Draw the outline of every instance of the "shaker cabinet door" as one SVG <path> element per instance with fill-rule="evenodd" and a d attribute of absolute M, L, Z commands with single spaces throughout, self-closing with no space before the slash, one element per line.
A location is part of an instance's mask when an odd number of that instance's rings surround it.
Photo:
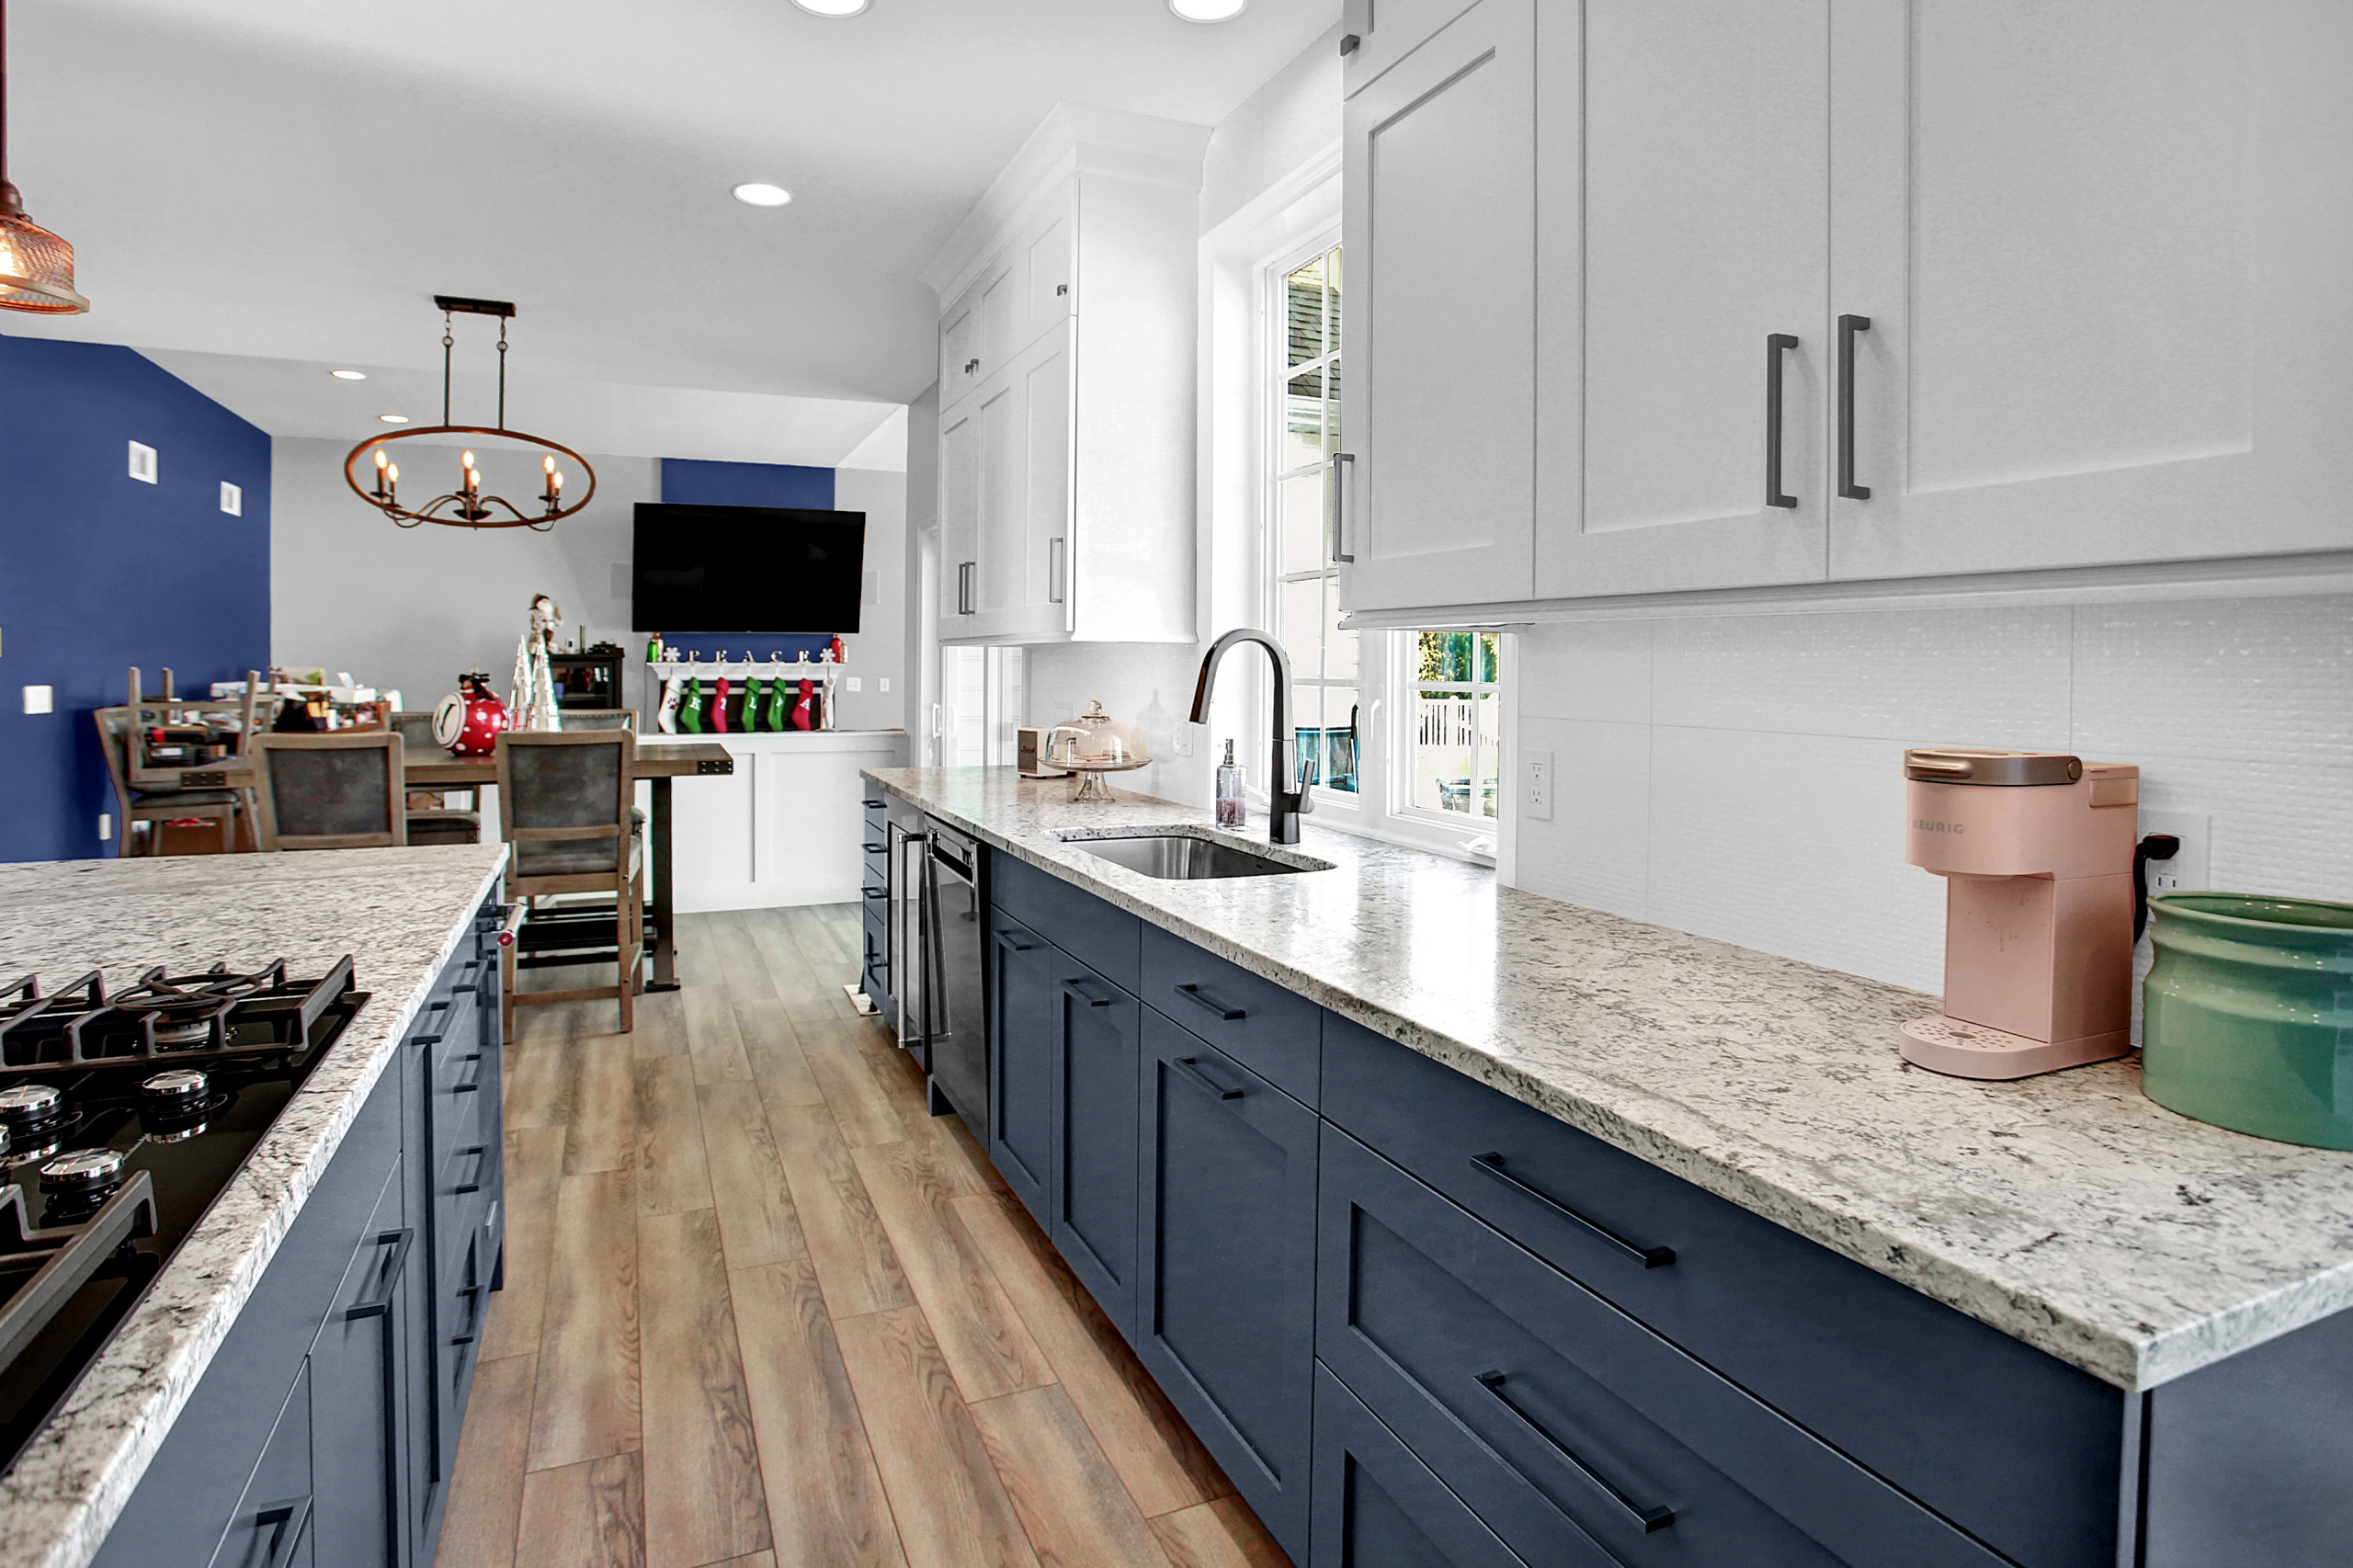
<path fill-rule="evenodd" d="M 1294 1562 L 1306 1560 L 1313 1323 L 1317 1119 L 1314 1113 L 1236 1062 L 1146 1009 L 1140 1088 L 1141 1244 L 1137 1354 Z"/>
<path fill-rule="evenodd" d="M 2353 188 L 2342 176 L 2353 138 L 2353 9 L 2279 0 L 2224 5 L 2187 0 L 1841 0 L 1835 40 L 1835 311 L 1870 320 L 1856 338 L 1853 476 L 1870 494 L 1834 503 L 1832 574 L 1863 578 L 2338 549 L 2352 545 L 2353 295 L 2342 284 L 2353 253 Z"/>
<path fill-rule="evenodd" d="M 1520 600 L 1531 592 L 1536 391 L 1535 9 L 1533 0 L 1479 0 L 1346 105 L 1345 247 L 1347 282 L 1343 439 L 1333 494 L 1340 608 L 1347 611 Z"/>
<path fill-rule="evenodd" d="M 1586 0 L 1540 14 L 1538 26 L 1539 417 L 1535 597 L 1552 598 L 1815 581 L 1824 576 L 1827 505 L 1821 442 L 1831 348 L 1825 337 L 1829 256 L 1829 0 Z"/>
<path fill-rule="evenodd" d="M 1134 1341 L 1137 1219 L 1137 1102 L 1142 1009 L 1137 1000 L 1077 961 L 1054 952 L 1055 1176 L 1050 1233 L 1060 1252 L 1125 1338 Z"/>
<path fill-rule="evenodd" d="M 426 1267 L 417 1230 L 404 1222 L 406 1189 L 402 1165 L 396 1162 L 311 1353 L 313 1398 L 323 1414 L 312 1438 L 316 1502 L 313 1529 L 322 1561 L 339 1565 L 407 1568 L 411 1551 L 409 1495 L 413 1488 L 412 1446 L 416 1440 L 409 1402 L 411 1363 L 421 1344 L 408 1285 L 409 1271 Z"/>
<path fill-rule="evenodd" d="M 939 430 L 939 547 L 938 636 L 945 641 L 971 635 L 975 623 L 979 542 L 980 425 L 975 399 L 942 414 Z"/>
<path fill-rule="evenodd" d="M 988 951 L 989 1065 L 988 1153 L 994 1165 L 1042 1228 L 1051 1225 L 1055 1111 L 1055 950 L 1040 936 L 992 907 Z"/>

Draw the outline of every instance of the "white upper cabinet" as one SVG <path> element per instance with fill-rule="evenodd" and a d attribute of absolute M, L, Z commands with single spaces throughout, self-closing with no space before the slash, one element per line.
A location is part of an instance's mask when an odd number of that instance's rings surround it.
<path fill-rule="evenodd" d="M 944 642 L 1023 643 L 1072 640 L 1194 642 L 1196 266 L 1199 169 L 1207 128 L 1067 105 L 1056 108 L 925 273 L 944 301 L 939 473 L 942 563 L 938 633 Z"/>
<path fill-rule="evenodd" d="M 1585 0 L 1581 28 L 1571 6 L 1540 13 L 1539 474 L 1535 597 L 1541 598 L 1817 580 L 1824 574 L 1827 502 L 1820 457 L 1827 370 L 1829 0 Z"/>
<path fill-rule="evenodd" d="M 1344 601 L 1361 624 L 1414 625 L 1417 612 L 1618 596 L 2102 566 L 2353 548 L 2353 5 L 2264 0 L 1546 0 L 1534 10 L 1501 0 L 1350 0 L 1347 161 L 1350 337 Z"/>
<path fill-rule="evenodd" d="M 1344 244 L 1347 307 L 1342 454 L 1332 484 L 1340 606 L 1349 611 L 1525 598 L 1531 593 L 1535 461 L 1535 0 L 1478 0 L 1347 102 Z"/>
<path fill-rule="evenodd" d="M 2273 552 L 2353 546 L 2353 6 L 2265 0 L 1842 0 L 1836 48 L 1835 310 L 1870 319 L 1857 337 L 1853 473 L 1870 497 L 1839 499 L 1832 516 L 1832 574 L 1864 578 Z"/>

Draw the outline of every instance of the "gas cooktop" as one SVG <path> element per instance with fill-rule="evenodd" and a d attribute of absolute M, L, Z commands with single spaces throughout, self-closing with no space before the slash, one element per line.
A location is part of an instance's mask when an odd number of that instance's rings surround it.
<path fill-rule="evenodd" d="M 50 994 L 31 975 L 0 988 L 0 1470 L 11 1464 L 261 1139 L 322 1056 L 366 1002 L 347 955 L 319 979 L 289 981 L 283 960 L 251 973 L 218 968 L 188 976 L 153 968 L 115 993 L 95 971 Z"/>

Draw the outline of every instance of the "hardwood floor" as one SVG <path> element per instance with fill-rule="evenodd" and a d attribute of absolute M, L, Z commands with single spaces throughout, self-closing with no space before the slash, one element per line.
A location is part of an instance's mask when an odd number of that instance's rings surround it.
<path fill-rule="evenodd" d="M 680 992 L 641 998 L 633 1034 L 613 1035 L 609 1003 L 523 1009 L 507 1050 L 507 1288 L 494 1297 L 438 1556 L 441 1568 L 1279 1568 L 1288 1562 L 955 1119 L 926 1116 L 921 1077 L 879 1020 L 858 1017 L 839 987 L 857 971 L 857 906 L 690 915 L 680 920 Z M 537 974 L 549 989 L 574 983 L 564 970 Z"/>

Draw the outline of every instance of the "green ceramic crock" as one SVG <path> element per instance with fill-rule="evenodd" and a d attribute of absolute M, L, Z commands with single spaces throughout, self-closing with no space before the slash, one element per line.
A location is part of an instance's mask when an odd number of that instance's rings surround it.
<path fill-rule="evenodd" d="M 2144 986 L 2143 1086 L 2150 1098 L 2181 1114 L 2242 1132 L 2289 1142 L 2340 1150 L 2353 1149 L 2353 904 L 2196 892 L 2153 899 L 2154 960 Z"/>

